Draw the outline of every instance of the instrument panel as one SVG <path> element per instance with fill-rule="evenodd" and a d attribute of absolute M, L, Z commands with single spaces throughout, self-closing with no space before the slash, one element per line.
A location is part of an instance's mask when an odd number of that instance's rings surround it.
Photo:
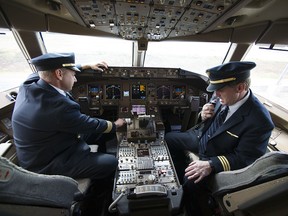
<path fill-rule="evenodd" d="M 77 77 L 78 82 L 75 85 L 73 89 L 73 96 L 88 110 L 90 115 L 100 115 L 102 107 L 118 107 L 119 115 L 121 117 L 128 117 L 127 113 L 132 110 L 132 105 L 146 105 L 146 114 L 154 114 L 159 107 L 170 106 L 183 107 L 187 106 L 187 101 L 189 97 L 194 96 L 206 99 L 203 95 L 207 95 L 206 90 L 207 80 L 199 74 L 175 68 L 148 68 L 126 67 L 112 67 L 108 70 L 103 72 L 91 71 L 82 72 Z"/>
<path fill-rule="evenodd" d="M 171 82 L 171 85 L 167 84 L 146 83 L 146 82 L 137 82 L 133 82 L 129 82 L 129 87 L 127 90 L 121 82 L 112 82 L 108 84 L 101 84 L 93 83 L 86 85 L 78 87 L 82 89 L 82 93 L 79 97 L 87 95 L 91 99 L 95 99 L 114 100 L 127 98 L 133 100 L 144 100 L 148 98 L 148 97 L 152 97 L 156 100 L 182 100 L 186 98 L 186 92 L 188 96 L 189 95 L 198 95 L 198 91 L 188 85 L 182 85 L 175 82 Z"/>

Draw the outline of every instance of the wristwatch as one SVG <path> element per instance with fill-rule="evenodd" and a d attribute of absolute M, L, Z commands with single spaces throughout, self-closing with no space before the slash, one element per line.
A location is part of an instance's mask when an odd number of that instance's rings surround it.
<path fill-rule="evenodd" d="M 212 160 L 210 160 L 208 161 L 210 166 L 212 170 L 211 174 L 212 173 L 215 173 L 215 168 L 213 164 Z"/>

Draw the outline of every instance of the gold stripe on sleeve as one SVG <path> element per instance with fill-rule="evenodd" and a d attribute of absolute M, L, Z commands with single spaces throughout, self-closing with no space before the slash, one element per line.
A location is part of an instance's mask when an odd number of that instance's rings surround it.
<path fill-rule="evenodd" d="M 227 168 L 227 171 L 230 171 L 231 169 L 230 164 L 228 160 L 224 155 L 223 158 L 225 160 Z"/>
<path fill-rule="evenodd" d="M 224 171 L 226 171 L 226 167 L 224 162 L 221 156 L 218 156 L 218 158 L 220 161 L 222 165 Z"/>
<path fill-rule="evenodd" d="M 231 167 L 230 168 L 230 163 L 229 162 L 225 156 L 218 156 L 218 158 L 220 161 L 223 167 L 223 170 L 226 171 L 230 171 Z"/>
<path fill-rule="evenodd" d="M 105 131 L 102 133 L 108 133 L 112 130 L 113 126 L 113 123 L 109 121 L 105 121 L 107 122 L 107 127 Z"/>

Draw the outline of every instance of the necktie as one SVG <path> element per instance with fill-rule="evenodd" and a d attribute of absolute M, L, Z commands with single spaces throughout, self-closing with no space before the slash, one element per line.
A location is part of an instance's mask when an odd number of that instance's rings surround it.
<path fill-rule="evenodd" d="M 199 142 L 199 149 L 201 153 L 203 153 L 205 152 L 208 140 L 215 132 L 223 123 L 225 121 L 229 108 L 228 106 L 223 106 L 220 111 L 221 112 L 218 112 L 216 116 L 210 126 L 206 131 L 201 138 Z"/>
<path fill-rule="evenodd" d="M 69 92 L 64 92 L 66 93 L 66 97 L 72 100 L 74 100 L 72 96 Z"/>

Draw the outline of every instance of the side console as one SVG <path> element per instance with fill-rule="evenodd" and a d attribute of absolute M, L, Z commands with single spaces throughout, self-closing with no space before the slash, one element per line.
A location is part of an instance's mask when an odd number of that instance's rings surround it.
<path fill-rule="evenodd" d="M 117 151 L 118 162 L 119 162 L 114 181 L 113 198 L 114 202 L 110 205 L 109 212 L 118 211 L 119 215 L 146 215 L 150 214 L 165 215 L 174 215 L 179 212 L 182 195 L 182 187 L 179 183 L 173 163 L 166 143 L 164 139 L 164 129 L 154 120 L 154 116 L 144 115 L 135 117 L 132 119 L 127 119 L 127 131 L 117 132 L 118 139 L 119 143 Z"/>

